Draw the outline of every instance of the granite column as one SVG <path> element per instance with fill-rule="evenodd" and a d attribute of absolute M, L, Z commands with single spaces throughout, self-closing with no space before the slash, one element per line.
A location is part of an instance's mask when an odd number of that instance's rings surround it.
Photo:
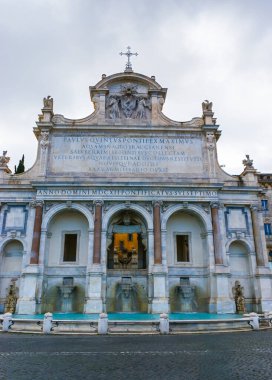
<path fill-rule="evenodd" d="M 94 230 L 94 234 L 93 255 L 93 264 L 100 264 L 101 260 L 101 240 L 102 220 L 102 206 L 103 202 L 101 201 L 95 201 L 95 211 Z"/>
<path fill-rule="evenodd" d="M 153 213 L 154 233 L 154 264 L 162 264 L 162 255 L 161 236 L 161 227 L 160 208 L 160 202 L 155 201 L 153 205 Z"/>
<path fill-rule="evenodd" d="M 212 203 L 211 206 L 211 213 L 213 230 L 214 250 L 215 265 L 222 265 L 223 263 L 223 254 L 222 250 L 221 233 L 219 217 L 219 204 L 217 203 Z"/>
<path fill-rule="evenodd" d="M 42 218 L 43 206 L 42 202 L 37 202 L 35 206 L 36 206 L 33 233 L 32 244 L 31 251 L 30 264 L 38 264 L 39 262 L 39 252 L 40 246 L 41 232 Z"/>
<path fill-rule="evenodd" d="M 260 232 L 260 227 L 258 213 L 258 207 L 256 206 L 251 206 L 251 214 L 253 230 L 254 239 L 255 245 L 256 257 L 257 265 L 260 266 L 265 266 L 264 256 L 263 253 L 262 240 Z"/>

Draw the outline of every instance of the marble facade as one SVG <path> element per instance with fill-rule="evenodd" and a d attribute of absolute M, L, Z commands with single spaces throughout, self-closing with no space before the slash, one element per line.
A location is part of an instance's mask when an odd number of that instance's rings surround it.
<path fill-rule="evenodd" d="M 243 288 L 246 310 L 259 312 L 272 310 L 272 273 L 269 267 L 263 223 L 263 215 L 260 209 L 262 189 L 252 162 L 248 156 L 244 161 L 244 169 L 241 175 L 231 176 L 224 172 L 217 161 L 217 142 L 221 134 L 215 119 L 211 101 L 203 101 L 202 115 L 187 122 L 172 121 L 162 111 L 167 91 L 156 82 L 155 77 L 150 78 L 127 69 L 124 73 L 105 76 L 94 86 L 90 87 L 90 95 L 95 111 L 85 118 L 73 120 L 54 113 L 53 98 L 46 97 L 34 131 L 38 144 L 37 158 L 33 167 L 21 174 L 12 174 L 8 167 L 9 158 L 6 151 L 0 158 L 0 196 L 1 202 L 0 225 L 0 308 L 4 311 L 9 287 L 12 280 L 17 290 L 17 314 L 32 314 L 43 312 L 64 311 L 64 303 L 72 311 L 91 313 L 126 311 L 165 313 L 182 310 L 182 298 L 179 291 L 181 282 L 193 289 L 190 307 L 195 311 L 222 313 L 233 313 L 236 309 L 234 288 L 238 280 Z M 119 234 L 118 247 L 114 246 L 113 234 Z M 65 256 L 66 245 L 68 250 L 68 260 Z M 136 235 L 137 243 L 133 244 Z"/>

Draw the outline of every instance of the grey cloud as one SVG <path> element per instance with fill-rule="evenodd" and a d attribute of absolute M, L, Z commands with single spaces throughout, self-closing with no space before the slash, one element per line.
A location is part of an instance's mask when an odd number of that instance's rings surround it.
<path fill-rule="evenodd" d="M 270 101 L 272 93 L 271 47 L 272 33 L 270 22 L 272 3 L 265 1 L 174 1 L 142 0 L 134 1 L 40 0 L 26 1 L 0 0 L 0 60 L 1 64 L 0 77 L 1 88 L 0 121 L 2 149 L 7 149 L 12 159 L 11 168 L 25 152 L 27 166 L 31 166 L 35 161 L 36 141 L 32 131 L 42 104 L 42 98 L 50 93 L 54 98 L 56 112 L 72 118 L 84 117 L 93 111 L 89 97 L 88 86 L 98 82 L 102 73 L 110 74 L 124 70 L 125 61 L 117 54 L 129 44 L 140 54 L 133 62 L 134 70 L 147 75 L 156 75 L 158 82 L 169 89 L 164 111 L 170 117 L 176 120 L 187 120 L 201 114 L 201 101 L 207 98 L 213 100 L 216 116 L 223 132 L 219 144 L 219 159 L 229 172 L 238 173 L 242 171 L 241 161 L 247 152 L 252 156 L 258 169 L 262 171 L 272 171 L 267 146 L 272 136 L 269 126 Z"/>

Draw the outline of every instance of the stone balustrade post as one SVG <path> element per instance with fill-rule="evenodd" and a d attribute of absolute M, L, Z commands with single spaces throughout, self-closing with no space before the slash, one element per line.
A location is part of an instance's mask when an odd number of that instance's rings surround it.
<path fill-rule="evenodd" d="M 168 314 L 164 313 L 163 312 L 160 316 L 159 325 L 159 330 L 161 334 L 169 334 L 169 319 Z"/>
<path fill-rule="evenodd" d="M 213 230 L 214 250 L 215 265 L 222 265 L 223 263 L 223 254 L 222 250 L 221 233 L 219 217 L 219 203 L 215 202 L 211 204 L 211 213 Z"/>
<path fill-rule="evenodd" d="M 106 313 L 102 313 L 99 315 L 98 324 L 98 334 L 100 335 L 107 334 L 108 332 L 108 315 Z"/>
<path fill-rule="evenodd" d="M 41 231 L 42 220 L 43 206 L 43 202 L 34 202 L 33 205 L 36 209 L 35 212 L 35 216 L 33 232 L 32 244 L 31 251 L 30 264 L 38 264 L 39 262 L 39 251 L 40 247 Z"/>
<path fill-rule="evenodd" d="M 2 331 L 5 332 L 9 332 L 9 330 L 10 330 L 13 323 L 12 318 L 12 313 L 8 312 L 3 315 Z"/>
<path fill-rule="evenodd" d="M 50 334 L 53 330 L 53 314 L 49 312 L 48 312 L 44 314 L 43 324 L 43 328 L 42 329 L 44 334 Z"/>

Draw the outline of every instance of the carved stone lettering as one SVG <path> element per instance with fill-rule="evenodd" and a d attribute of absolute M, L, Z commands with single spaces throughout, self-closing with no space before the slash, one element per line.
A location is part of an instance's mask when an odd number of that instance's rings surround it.
<path fill-rule="evenodd" d="M 116 173 L 121 176 L 161 175 L 168 174 L 203 174 L 202 144 L 201 135 L 191 135 L 189 134 L 179 138 L 159 137 L 112 137 L 80 135 L 56 136 L 52 136 L 52 145 L 50 161 L 50 168 L 52 172 L 59 173 L 71 172 L 84 173 L 95 175 L 112 175 Z"/>

